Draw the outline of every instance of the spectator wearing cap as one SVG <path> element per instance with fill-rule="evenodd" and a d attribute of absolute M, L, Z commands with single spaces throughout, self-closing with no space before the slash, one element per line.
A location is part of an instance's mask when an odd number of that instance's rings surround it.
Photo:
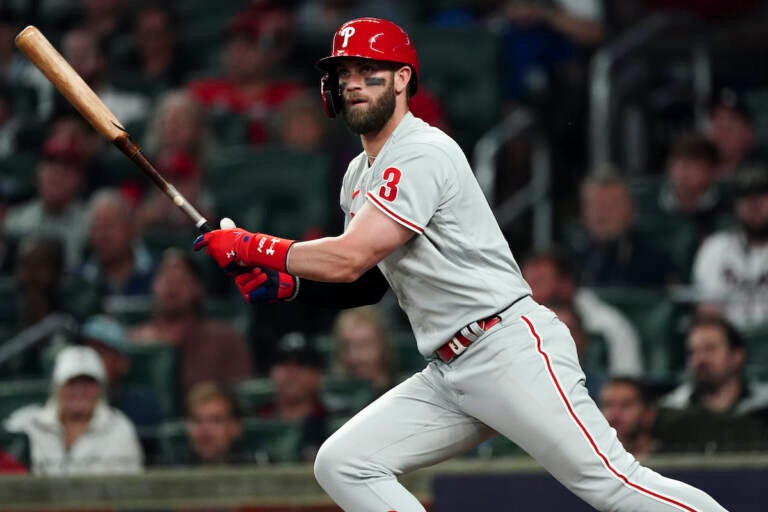
<path fill-rule="evenodd" d="M 207 381 L 234 383 L 249 378 L 252 373 L 252 363 L 249 348 L 243 336 L 224 322 L 208 317 L 204 307 L 205 292 L 200 270 L 190 256 L 178 249 L 170 249 L 165 252 L 152 281 L 153 316 L 151 320 L 135 327 L 129 333 L 129 337 L 138 344 L 166 343 L 178 348 L 180 362 L 180 388 L 185 394 L 197 383 Z"/>
<path fill-rule="evenodd" d="M 259 417 L 276 419 L 288 422 L 299 422 L 302 426 L 302 434 L 300 450 L 296 458 L 305 461 L 313 461 L 318 449 L 327 436 L 327 410 L 320 396 L 320 392 L 325 366 L 322 356 L 303 334 L 294 331 L 282 337 L 278 343 L 276 360 L 270 371 L 270 377 L 275 387 L 275 396 L 273 401 L 266 404 L 259 410 Z"/>
<path fill-rule="evenodd" d="M 274 42 L 280 39 L 280 24 L 272 22 L 279 16 L 279 9 L 260 10 L 253 8 L 238 14 L 230 23 L 228 39 L 222 55 L 223 77 L 194 81 L 189 84 L 189 90 L 209 111 L 241 114 L 250 121 L 248 138 L 252 144 L 263 144 L 266 139 L 266 120 L 283 102 L 304 90 L 301 82 L 278 78 L 276 71 L 284 59 L 283 46 Z"/>
<path fill-rule="evenodd" d="M 719 157 L 716 173 L 717 178 L 727 180 L 732 177 L 738 168 L 752 158 L 757 144 L 757 135 L 753 115 L 745 103 L 744 98 L 736 90 L 729 88 L 723 88 L 717 95 L 711 107 L 705 131 L 706 135 L 716 147 Z"/>
<path fill-rule="evenodd" d="M 740 168 L 733 179 L 733 189 L 735 196 L 734 213 L 738 225 L 730 229 L 719 231 L 704 240 L 695 257 L 693 271 L 693 284 L 701 296 L 700 312 L 721 313 L 732 323 L 741 329 L 748 329 L 768 322 L 768 168 L 763 163 Z"/>
<path fill-rule="evenodd" d="M 162 420 L 162 411 L 158 400 L 151 389 L 125 381 L 131 370 L 131 344 L 123 327 L 119 322 L 105 315 L 95 315 L 86 320 L 80 330 L 80 343 L 95 350 L 99 356 L 105 369 L 106 381 L 108 385 L 108 396 L 110 405 L 124 413 L 139 430 L 140 432 L 155 426 Z"/>
<path fill-rule="evenodd" d="M 106 300 L 116 296 L 149 296 L 151 288 L 151 282 L 155 266 L 155 262 L 141 240 L 135 217 L 134 208 L 127 198 L 116 189 L 103 188 L 91 195 L 88 211 L 88 241 L 89 257 L 78 272 L 82 278 Z"/>
<path fill-rule="evenodd" d="M 104 367 L 96 352 L 89 347 L 71 346 L 62 349 L 57 355 L 52 376 L 51 396 L 45 405 L 30 405 L 13 412 L 4 424 L 8 431 L 26 433 L 30 439 L 32 473 L 40 475 L 89 475 L 140 472 L 143 466 L 143 456 L 134 427 L 122 413 L 108 406 L 105 397 L 107 383 Z"/>
<path fill-rule="evenodd" d="M 30 234 L 58 239 L 64 244 L 66 256 L 66 267 L 71 270 L 80 262 L 86 235 L 86 209 L 79 197 L 84 181 L 83 156 L 82 148 L 73 141 L 62 137 L 49 137 L 44 144 L 42 158 L 37 167 L 37 188 L 36 197 L 27 202 L 11 207 L 6 214 L 4 226 L 6 235 L 20 239 Z"/>

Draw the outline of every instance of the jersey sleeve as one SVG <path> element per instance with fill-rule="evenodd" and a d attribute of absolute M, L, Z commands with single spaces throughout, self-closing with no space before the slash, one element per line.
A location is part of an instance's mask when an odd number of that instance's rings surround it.
<path fill-rule="evenodd" d="M 395 221 L 418 234 L 423 233 L 426 225 L 440 206 L 450 195 L 455 182 L 451 165 L 444 154 L 428 145 L 414 145 L 400 150 L 395 158 L 390 160 L 373 174 L 370 187 L 366 192 L 366 198 L 374 206 Z"/>

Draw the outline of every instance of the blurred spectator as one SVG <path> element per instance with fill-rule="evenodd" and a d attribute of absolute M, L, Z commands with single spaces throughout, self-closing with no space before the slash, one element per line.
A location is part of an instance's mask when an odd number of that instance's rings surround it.
<path fill-rule="evenodd" d="M 686 338 L 688 380 L 663 398 L 660 405 L 674 409 L 702 409 L 710 412 L 737 415 L 746 415 L 762 411 L 768 407 L 768 384 L 747 381 L 744 372 L 747 355 L 742 337 L 728 321 L 718 317 L 700 317 L 695 320 Z"/>
<path fill-rule="evenodd" d="M 568 328 L 574 341 L 576 350 L 580 364 L 586 378 L 585 385 L 589 394 L 593 399 L 597 400 L 602 385 L 606 378 L 606 372 L 605 365 L 597 358 L 591 356 L 590 351 L 592 341 L 589 336 L 584 330 L 582 318 L 571 303 L 563 302 L 556 302 L 547 305 L 557 316 L 560 321 Z"/>
<path fill-rule="evenodd" d="M 27 472 L 26 467 L 9 454 L 4 451 L 0 448 L 0 475 L 19 474 L 23 474 Z"/>
<path fill-rule="evenodd" d="M 338 365 L 345 376 L 362 379 L 369 381 L 377 397 L 387 391 L 394 386 L 396 370 L 394 362 L 394 351 L 387 337 L 385 324 L 375 307 L 370 306 L 345 310 L 337 316 L 334 327 L 334 336 L 336 344 L 338 357 Z"/>
<path fill-rule="evenodd" d="M 531 287 L 534 300 L 542 304 L 562 302 L 571 303 L 582 320 L 584 330 L 591 336 L 597 336 L 605 341 L 607 350 L 607 372 L 611 375 L 641 375 L 643 370 L 643 359 L 640 340 L 633 325 L 619 310 L 602 300 L 590 289 L 583 287 L 577 287 L 573 270 L 567 259 L 554 251 L 537 253 L 526 258 L 521 267 L 522 275 Z"/>
<path fill-rule="evenodd" d="M 143 121 L 148 113 L 148 103 L 145 97 L 138 94 L 119 90 L 112 86 L 108 75 L 106 61 L 106 54 L 103 44 L 99 42 L 99 35 L 85 28 L 75 28 L 67 33 L 62 40 L 62 54 L 83 79 L 94 91 L 115 116 L 124 126 L 137 121 Z M 100 0 L 88 0 L 94 4 L 98 4 Z M 70 111 L 67 105 L 63 110 Z M 110 0 L 111 4 L 117 0 Z"/>
<path fill-rule="evenodd" d="M 757 135 L 753 115 L 745 104 L 743 99 L 734 89 L 726 88 L 721 90 L 712 105 L 706 127 L 706 135 L 716 147 L 720 159 L 716 171 L 717 178 L 724 179 L 729 179 L 741 165 L 754 156 L 757 144 Z"/>
<path fill-rule="evenodd" d="M 313 461 L 318 449 L 327 436 L 327 410 L 320 397 L 320 391 L 324 373 L 324 362 L 321 355 L 301 333 L 289 333 L 279 340 L 276 360 L 270 371 L 270 377 L 275 387 L 275 399 L 260 409 L 259 416 L 293 422 L 300 422 L 302 426 L 302 435 L 300 453 L 296 455 L 303 461 Z"/>
<path fill-rule="evenodd" d="M 151 389 L 124 381 L 131 370 L 130 342 L 122 325 L 112 318 L 102 315 L 97 315 L 89 318 L 85 321 L 80 331 L 80 343 L 96 351 L 100 358 L 104 367 L 110 405 L 124 413 L 140 431 L 156 426 L 162 419 L 163 414 L 158 399 Z"/>
<path fill-rule="evenodd" d="M 59 301 L 58 292 L 64 270 L 64 257 L 61 243 L 54 239 L 48 239 L 37 237 L 27 237 L 21 243 L 19 249 L 19 259 L 15 273 L 17 289 L 18 311 L 18 327 L 25 328 L 40 322 L 46 317 L 52 313 L 60 311 L 61 305 Z"/>
<path fill-rule="evenodd" d="M 0 8 L 0 82 L 11 88 L 17 95 L 33 92 L 34 100 L 29 113 L 38 122 L 48 121 L 53 111 L 54 99 L 54 87 L 34 65 L 16 50 L 14 38 L 23 27 L 22 21 L 8 5 L 8 2 L 3 2 Z"/>
<path fill-rule="evenodd" d="M 123 0 L 78 0 L 84 10 L 79 18 L 83 20 L 83 25 L 96 36 L 98 41 L 103 47 L 107 47 L 116 37 L 128 34 L 128 23 L 123 11 L 125 6 Z"/>
<path fill-rule="evenodd" d="M 196 384 L 186 396 L 187 412 L 187 429 L 190 444 L 182 462 L 186 465 L 221 464 L 231 465 L 256 462 L 253 458 L 247 456 L 240 445 L 243 429 L 241 412 L 234 396 L 230 390 L 214 382 L 209 381 Z"/>
<path fill-rule="evenodd" d="M 679 217 L 694 223 L 701 234 L 705 235 L 713 231 L 718 216 L 724 214 L 722 197 L 716 183 L 716 171 L 719 161 L 717 148 L 703 136 L 696 134 L 685 134 L 675 141 L 668 155 L 665 183 L 659 194 L 659 207 L 662 212 L 671 216 Z"/>
<path fill-rule="evenodd" d="M 84 182 L 83 151 L 74 141 L 60 137 L 49 137 L 42 148 L 42 157 L 37 167 L 37 196 L 32 200 L 10 208 L 5 218 L 5 233 L 9 236 L 20 238 L 30 234 L 55 238 L 61 240 L 65 246 L 67 268 L 73 268 L 80 262 L 86 235 L 86 210 L 79 197 Z"/>
<path fill-rule="evenodd" d="M 73 347 L 63 348 L 57 355 L 52 377 L 53 386 L 50 398 L 44 406 L 36 405 L 25 406 L 11 414 L 5 423 L 5 428 L 10 431 L 26 433 L 30 438 L 31 448 L 32 472 L 39 475 L 72 475 L 126 473 L 135 473 L 141 471 L 143 464 L 143 457 L 133 425 L 122 413 L 108 406 L 104 399 L 106 384 L 105 370 L 96 352 L 89 347 Z"/>
<path fill-rule="evenodd" d="M 733 188 L 735 196 L 735 216 L 739 226 L 731 229 L 720 231 L 705 239 L 695 257 L 693 275 L 694 284 L 703 299 L 699 310 L 711 312 L 723 312 L 730 322 L 743 329 L 757 326 L 768 322 L 768 167 L 760 164 L 741 168 L 734 177 Z"/>
<path fill-rule="evenodd" d="M 17 136 L 20 125 L 20 119 L 15 115 L 14 108 L 14 95 L 12 90 L 0 81 L 0 157 L 7 157 L 12 155 L 17 149 Z"/>
<path fill-rule="evenodd" d="M 243 115 L 250 121 L 249 134 L 250 142 L 256 144 L 263 143 L 267 137 L 265 123 L 269 116 L 285 101 L 304 90 L 302 84 L 297 81 L 280 79 L 275 71 L 284 55 L 280 46 L 273 43 L 275 35 L 268 23 L 269 16 L 263 16 L 256 10 L 248 10 L 233 19 L 230 26 L 227 43 L 222 56 L 223 77 L 195 81 L 189 84 L 189 91 L 209 110 L 219 113 L 233 113 Z"/>
<path fill-rule="evenodd" d="M 197 383 L 209 380 L 232 383 L 251 377 L 251 358 L 246 341 L 238 332 L 223 322 L 209 318 L 205 311 L 204 288 L 200 269 L 187 254 L 176 249 L 167 249 L 158 267 L 152 282 L 153 318 L 129 331 L 129 337 L 139 344 L 167 343 L 179 349 L 180 360 L 180 380 L 181 388 L 185 394 Z"/>
<path fill-rule="evenodd" d="M 149 296 L 151 287 L 151 282 L 155 264 L 151 256 L 138 235 L 134 210 L 128 200 L 115 189 L 104 188 L 97 191 L 91 198 L 89 206 L 89 257 L 80 270 L 81 277 L 106 300 L 113 296 Z"/>
<path fill-rule="evenodd" d="M 575 80 L 583 83 L 586 75 L 586 59 L 580 59 L 579 51 L 596 46 L 604 38 L 603 11 L 602 3 L 596 0 L 556 0 L 549 2 L 526 0 L 503 1 L 496 16 L 490 20 L 491 26 L 501 30 L 503 38 L 503 66 L 506 95 L 510 100 L 523 101 L 552 90 L 552 81 L 562 77 L 571 82 Z"/>
<path fill-rule="evenodd" d="M 597 172 L 584 181 L 581 188 L 581 216 L 583 227 L 581 232 L 574 233 L 569 245 L 572 259 L 579 269 L 579 284 L 589 286 L 661 286 L 673 280 L 676 272 L 668 256 L 657 248 L 636 229 L 634 221 L 635 209 L 627 183 L 616 174 Z"/>
<path fill-rule="evenodd" d="M 53 120 L 48 138 L 67 141 L 81 151 L 86 176 L 83 196 L 88 196 L 93 191 L 102 186 L 117 185 L 112 174 L 101 162 L 100 157 L 104 156 L 106 146 L 101 136 L 78 113 L 70 113 L 59 116 Z"/>
<path fill-rule="evenodd" d="M 373 0 L 302 0 L 299 4 L 297 10 L 297 22 L 301 33 L 317 38 L 319 37 L 326 38 L 337 30 L 342 23 L 355 18 L 364 17 L 374 17 L 390 20 L 400 25 L 407 21 L 401 9 L 396 2 L 380 2 Z"/>
<path fill-rule="evenodd" d="M 212 218 L 213 199 L 204 188 L 204 167 L 216 146 L 216 141 L 208 123 L 203 107 L 187 92 L 182 90 L 174 90 L 166 93 L 162 96 L 148 127 L 145 146 L 148 153 L 156 156 L 155 162 L 161 173 L 193 204 L 208 218 Z M 152 186 L 140 209 L 139 221 L 142 226 L 171 229 L 186 228 L 193 228 L 187 217 L 162 193 Z"/>
<path fill-rule="evenodd" d="M 747 380 L 744 371 L 747 356 L 743 340 L 737 330 L 727 321 L 719 317 L 697 317 L 689 331 L 686 339 L 688 380 L 661 399 L 660 405 L 664 408 L 660 411 L 656 429 L 666 448 L 677 451 L 700 451 L 765 450 L 768 445 L 768 384 Z"/>
<path fill-rule="evenodd" d="M 641 461 L 660 450 L 660 441 L 654 438 L 653 428 L 657 417 L 657 408 L 650 392 L 642 382 L 633 377 L 614 377 L 607 380 L 600 389 L 599 398 L 600 409 L 611 427 L 615 429 L 619 440 L 629 452 Z"/>
<path fill-rule="evenodd" d="M 169 6 L 160 2 L 145 5 L 137 11 L 133 19 L 133 36 L 136 46 L 124 59 L 122 69 L 132 75 L 132 80 L 145 87 L 161 88 L 165 89 L 182 86 L 191 67 L 185 54 L 179 49 L 177 28 L 179 21 Z"/>

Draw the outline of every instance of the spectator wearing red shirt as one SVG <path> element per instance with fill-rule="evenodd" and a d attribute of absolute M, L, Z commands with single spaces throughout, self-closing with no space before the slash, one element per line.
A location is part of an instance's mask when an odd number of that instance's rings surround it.
<path fill-rule="evenodd" d="M 274 48 L 275 35 L 269 22 L 270 11 L 259 13 L 249 10 L 237 15 L 231 22 L 228 41 L 222 55 L 223 76 L 195 81 L 189 84 L 189 90 L 206 108 L 214 112 L 227 112 L 246 116 L 250 121 L 248 138 L 251 143 L 258 144 L 263 143 L 266 138 L 265 123 L 270 114 L 276 110 L 281 104 L 303 90 L 302 84 L 298 81 L 279 79 L 274 76 L 274 71 L 281 62 L 283 55 L 279 48 Z"/>

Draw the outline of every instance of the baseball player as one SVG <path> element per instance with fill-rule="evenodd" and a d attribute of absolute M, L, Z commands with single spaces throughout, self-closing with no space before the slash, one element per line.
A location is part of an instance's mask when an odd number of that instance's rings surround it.
<path fill-rule="evenodd" d="M 331 55 L 320 60 L 322 96 L 329 116 L 341 115 L 350 129 L 360 134 L 364 151 L 349 164 L 339 198 L 346 217 L 342 235 L 301 242 L 235 228 L 212 231 L 196 239 L 195 250 L 203 249 L 231 274 L 248 301 L 295 300 L 338 306 L 355 306 L 377 302 L 390 286 L 409 318 L 427 366 L 361 411 L 327 440 L 317 455 L 314 472 L 319 483 L 344 510 L 354 512 L 425 511 L 421 504 L 397 481 L 397 475 L 450 458 L 499 433 L 521 446 L 563 484 L 594 507 L 603 511 L 714 512 L 726 510 L 702 491 L 660 475 L 640 465 L 622 446 L 588 393 L 570 333 L 554 314 L 530 299 L 530 291 L 459 146 L 450 137 L 408 113 L 408 100 L 418 89 L 419 67 L 416 52 L 407 34 L 394 23 L 374 18 L 359 18 L 343 24 L 334 35 Z"/>

